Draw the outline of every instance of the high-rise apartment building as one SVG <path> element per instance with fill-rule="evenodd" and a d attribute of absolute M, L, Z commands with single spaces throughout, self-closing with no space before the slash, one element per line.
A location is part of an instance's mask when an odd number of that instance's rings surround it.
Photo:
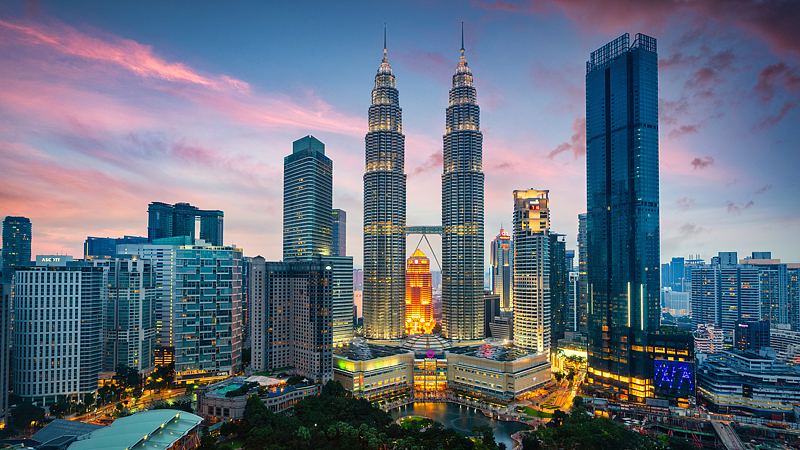
<path fill-rule="evenodd" d="M 12 316 L 12 295 L 13 285 L 0 282 L 0 424 L 7 424 L 8 401 L 9 383 L 11 372 L 11 364 L 10 351 L 13 341 L 11 316 Z"/>
<path fill-rule="evenodd" d="M 333 340 L 331 311 L 334 306 L 334 265 L 343 258 L 313 256 L 307 259 L 284 262 L 267 262 L 261 256 L 252 258 L 251 286 L 252 308 L 251 322 L 252 352 L 251 367 L 256 370 L 268 370 L 285 367 L 295 367 L 299 374 L 313 380 L 323 382 L 332 379 L 332 354 Z M 352 275 L 352 262 L 348 268 Z"/>
<path fill-rule="evenodd" d="M 156 239 L 185 236 L 195 239 L 198 220 L 200 224 L 200 238 L 210 243 L 214 246 L 223 246 L 223 232 L 224 212 L 217 210 L 202 210 L 187 203 L 178 203 L 171 205 L 160 202 L 153 202 L 148 207 L 148 240 L 151 242 Z"/>
<path fill-rule="evenodd" d="M 147 237 L 125 236 L 122 238 L 87 237 L 84 244 L 84 259 L 89 260 L 99 258 L 114 258 L 117 254 L 117 245 L 145 244 L 150 242 Z"/>
<path fill-rule="evenodd" d="M 241 314 L 242 284 L 242 250 L 238 248 L 214 246 L 202 240 L 197 240 L 191 245 L 182 245 L 176 250 L 175 261 L 176 275 L 174 281 L 175 299 L 181 299 L 173 304 L 175 368 L 176 381 L 184 383 L 232 376 L 241 369 L 243 331 Z"/>
<path fill-rule="evenodd" d="M 332 256 L 321 258 L 325 265 L 331 267 L 331 282 L 333 286 L 332 295 L 332 337 L 333 345 L 337 347 L 349 344 L 353 337 L 353 314 L 354 302 L 353 279 L 353 258 L 349 256 Z"/>
<path fill-rule="evenodd" d="M 103 371 L 115 371 L 120 364 L 137 370 L 143 374 L 148 373 L 155 368 L 155 349 L 156 343 L 155 326 L 156 279 L 152 261 L 134 256 L 125 255 L 111 259 L 99 259 L 92 261 L 90 265 L 105 269 L 105 277 L 103 300 Z"/>
<path fill-rule="evenodd" d="M 406 312 L 406 325 L 405 330 L 407 334 L 426 334 L 431 333 L 435 325 L 433 318 L 432 301 L 432 291 L 430 267 L 430 261 L 422 251 L 418 249 L 407 259 L 406 286 L 405 290 L 406 296 L 405 302 Z"/>
<path fill-rule="evenodd" d="M 576 270 L 569 272 L 568 286 L 567 284 L 568 302 L 567 325 L 566 331 L 575 332 L 579 332 L 579 320 L 580 316 L 578 299 L 579 301 L 579 292 L 578 288 L 579 274 Z"/>
<path fill-rule="evenodd" d="M 738 320 L 754 321 L 761 320 L 761 314 L 762 310 L 759 295 L 759 272 L 757 267 L 749 265 L 731 264 L 717 264 L 716 261 L 724 261 L 731 262 L 735 259 L 714 257 L 711 265 L 697 268 L 692 271 L 692 291 L 691 295 L 692 325 L 695 329 L 701 324 L 713 324 L 723 330 L 726 341 L 732 343 L 735 325 Z"/>
<path fill-rule="evenodd" d="M 558 340 L 565 338 L 565 333 L 568 328 L 568 313 L 569 309 L 568 294 L 569 271 L 566 262 L 565 236 L 554 233 L 549 233 L 549 269 L 550 305 L 551 333 L 550 350 L 553 355 L 558 351 Z"/>
<path fill-rule="evenodd" d="M 791 282 L 790 267 L 796 265 L 783 263 L 778 259 L 771 259 L 771 252 L 753 252 L 752 257 L 739 261 L 743 264 L 757 268 L 759 273 L 758 285 L 761 308 L 761 320 L 768 320 L 773 327 L 779 324 L 790 324 L 791 320 L 790 295 L 790 286 Z"/>
<path fill-rule="evenodd" d="M 339 209 L 332 209 L 332 256 L 346 256 L 346 211 Z"/>
<path fill-rule="evenodd" d="M 551 341 L 550 281 L 549 190 L 514 190 L 513 236 L 514 240 L 514 339 L 517 346 L 537 352 L 549 352 Z"/>
<path fill-rule="evenodd" d="M 283 260 L 308 258 L 312 256 L 332 256 L 332 172 L 333 168 L 332 161 L 325 154 L 325 145 L 311 135 L 294 141 L 292 154 L 284 158 L 283 242 Z"/>
<path fill-rule="evenodd" d="M 2 263 L 3 283 L 12 283 L 12 278 L 14 274 L 14 269 L 19 266 L 26 266 L 31 264 L 31 223 L 29 218 L 21 217 L 7 216 L 3 222 L 3 232 Z"/>
<path fill-rule="evenodd" d="M 404 172 L 404 136 L 402 132 L 402 113 L 399 103 L 399 95 L 392 70 L 388 60 L 386 46 L 384 41 L 384 55 L 377 72 L 368 114 L 368 132 L 365 137 L 364 211 L 363 249 L 364 255 L 363 317 L 366 336 L 376 339 L 396 339 L 403 336 L 405 323 L 404 306 L 406 240 L 404 230 L 406 223 L 406 176 Z"/>
<path fill-rule="evenodd" d="M 587 266 L 588 268 L 588 239 L 586 226 L 587 222 L 587 214 L 579 214 L 578 219 L 579 219 L 578 236 L 578 256 L 579 260 L 577 269 L 578 275 L 577 319 L 579 332 L 584 333 L 588 333 L 588 306 L 589 302 L 588 281 Z"/>
<path fill-rule="evenodd" d="M 179 269 L 176 265 L 177 257 L 177 252 L 180 247 L 193 244 L 193 240 L 187 236 L 156 239 L 151 243 L 143 244 L 122 244 L 117 246 L 117 255 L 134 255 L 138 258 L 152 261 L 155 283 L 155 301 L 153 309 L 155 325 L 155 345 L 154 354 L 156 367 L 166 366 L 174 362 L 175 350 L 175 335 L 174 331 L 176 320 L 175 313 L 178 303 L 182 302 L 175 289 L 176 279 L 180 274 Z"/>
<path fill-rule="evenodd" d="M 103 366 L 103 299 L 106 288 L 106 276 L 103 267 L 79 266 L 59 266 L 19 267 L 15 280 L 14 306 L 15 310 L 13 392 L 26 400 L 43 404 L 54 403 L 63 397 L 96 392 L 98 388 L 98 376 Z"/>
<path fill-rule="evenodd" d="M 500 232 L 491 243 L 491 260 L 492 290 L 493 294 L 499 295 L 501 300 L 501 309 L 509 311 L 513 308 L 513 241 L 508 233 L 501 227 Z"/>
<path fill-rule="evenodd" d="M 443 143 L 442 206 L 442 333 L 448 339 L 478 339 L 484 336 L 484 310 L 483 306 L 484 284 L 484 177 L 482 170 L 482 134 L 480 130 L 480 109 L 477 102 L 472 73 L 466 62 L 462 37 L 461 55 L 452 79 L 452 87 L 449 93 L 449 104 L 446 110 L 446 127 Z"/>
<path fill-rule="evenodd" d="M 654 395 L 653 382 L 648 376 L 653 356 L 647 352 L 647 335 L 658 330 L 660 314 L 660 281 L 658 95 L 657 40 L 639 33 L 631 45 L 627 33 L 592 53 L 586 64 L 587 208 L 589 322 L 588 345 L 588 381 L 624 400 L 641 401 Z"/>

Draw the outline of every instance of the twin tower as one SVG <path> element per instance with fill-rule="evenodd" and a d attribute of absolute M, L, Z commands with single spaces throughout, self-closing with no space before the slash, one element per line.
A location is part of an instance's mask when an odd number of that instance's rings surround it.
<path fill-rule="evenodd" d="M 442 226 L 424 227 L 424 233 L 442 233 L 442 334 L 448 339 L 467 340 L 484 338 L 484 176 L 482 169 L 482 136 L 473 77 L 464 57 L 463 30 L 461 55 L 452 79 L 443 140 L 442 207 Z M 405 331 L 405 287 L 406 235 L 420 233 L 420 227 L 406 228 L 406 186 L 407 176 L 404 172 L 404 139 L 399 95 L 384 43 L 384 55 L 377 72 L 368 115 L 368 132 L 365 139 L 364 210 L 364 257 L 363 314 L 366 337 L 374 339 L 401 339 Z"/>

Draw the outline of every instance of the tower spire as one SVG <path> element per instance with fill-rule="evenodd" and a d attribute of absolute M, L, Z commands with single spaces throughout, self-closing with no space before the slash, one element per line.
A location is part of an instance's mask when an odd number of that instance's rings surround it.
<path fill-rule="evenodd" d="M 385 21 L 384 26 L 384 47 L 383 52 L 385 56 L 387 53 L 387 25 Z"/>
<path fill-rule="evenodd" d="M 465 52 L 464 43 L 464 23 L 462 20 L 461 27 L 461 32 L 462 44 L 461 49 L 461 53 L 463 56 Z"/>

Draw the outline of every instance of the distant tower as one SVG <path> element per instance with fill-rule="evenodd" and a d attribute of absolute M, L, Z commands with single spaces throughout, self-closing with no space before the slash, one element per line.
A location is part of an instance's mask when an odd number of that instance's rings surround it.
<path fill-rule="evenodd" d="M 538 352 L 544 352 L 550 350 L 551 336 L 550 295 L 550 272 L 549 205 L 548 190 L 532 190 L 517 190 L 513 192 L 514 200 L 513 232 L 515 253 L 514 258 L 514 339 L 516 344 L 523 348 Z"/>
<path fill-rule="evenodd" d="M 493 294 L 500 295 L 501 309 L 508 311 L 513 307 L 513 242 L 510 235 L 501 227 L 500 232 L 491 243 L 492 289 Z"/>
<path fill-rule="evenodd" d="M 444 336 L 450 339 L 479 339 L 484 337 L 484 175 L 482 171 L 482 134 L 480 130 L 480 110 L 476 100 L 476 90 L 473 84 L 473 77 L 465 59 L 462 27 L 462 42 L 461 55 L 452 79 L 452 87 L 449 94 L 449 105 L 446 110 L 446 132 L 443 139 L 442 214 L 443 233 L 442 238 L 442 331 Z"/>
<path fill-rule="evenodd" d="M 346 212 L 341 209 L 332 209 L 332 256 L 346 256 Z"/>
<path fill-rule="evenodd" d="M 430 261 L 422 251 L 418 249 L 407 259 L 406 288 L 406 334 L 431 333 L 435 325 L 433 318 Z"/>
<path fill-rule="evenodd" d="M 648 334 L 658 330 L 660 315 L 660 275 L 658 96 L 658 63 L 656 39 L 638 33 L 631 45 L 627 33 L 592 53 L 586 64 L 586 130 L 588 273 L 589 293 L 588 382 L 616 394 L 622 401 L 643 402 L 645 398 L 654 396 L 652 351 L 648 352 Z"/>
<path fill-rule="evenodd" d="M 365 333 L 368 337 L 378 339 L 398 339 L 404 335 L 405 261 L 406 241 L 404 230 L 406 223 L 406 176 L 404 172 L 404 136 L 402 132 L 402 112 L 399 106 L 399 95 L 387 56 L 386 43 L 384 38 L 384 55 L 375 78 L 375 85 L 368 114 L 368 132 L 365 137 L 364 214 L 364 258 L 363 311 Z"/>
<path fill-rule="evenodd" d="M 284 157 L 283 256 L 284 260 L 295 259 L 304 259 L 314 256 L 330 256 L 332 247 L 332 162 L 325 154 L 325 145 L 310 135 L 293 142 L 293 154 Z"/>
<path fill-rule="evenodd" d="M 2 261 L 3 283 L 11 283 L 15 268 L 23 266 L 27 266 L 31 264 L 31 220 L 25 217 L 19 217 L 7 216 L 3 222 L 3 236 Z"/>

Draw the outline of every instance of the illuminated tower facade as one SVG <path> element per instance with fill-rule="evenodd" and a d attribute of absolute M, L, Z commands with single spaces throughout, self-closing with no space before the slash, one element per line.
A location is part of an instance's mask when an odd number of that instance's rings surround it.
<path fill-rule="evenodd" d="M 511 310 L 513 306 L 513 242 L 510 235 L 501 227 L 500 232 L 491 243 L 491 258 L 492 290 L 493 294 L 500 296 L 500 305 L 503 310 Z"/>
<path fill-rule="evenodd" d="M 516 345 L 535 352 L 542 352 L 550 350 L 551 338 L 550 266 L 549 212 L 548 190 L 517 190 L 513 192 L 514 202 L 513 225 L 514 249 L 514 338 Z"/>
<path fill-rule="evenodd" d="M 476 90 L 473 84 L 473 77 L 465 59 L 462 34 L 462 49 L 449 94 L 449 105 L 446 110 L 446 132 L 443 139 L 442 214 L 443 233 L 442 238 L 442 332 L 445 337 L 451 339 L 479 339 L 484 337 L 484 176 L 482 172 L 482 134 L 480 130 L 480 112 L 476 99 Z"/>
<path fill-rule="evenodd" d="M 404 231 L 406 223 L 406 176 L 404 172 L 404 136 L 402 132 L 402 114 L 399 104 L 399 94 L 395 84 L 395 77 L 389 64 L 384 38 L 384 55 L 375 78 L 375 84 L 368 113 L 368 132 L 365 139 L 364 209 L 364 257 L 363 312 L 365 333 L 368 337 L 376 339 L 397 339 L 403 337 L 405 325 L 405 249 L 406 241 Z"/>
<path fill-rule="evenodd" d="M 432 289 L 430 267 L 430 261 L 422 251 L 418 249 L 407 259 L 406 284 L 406 329 L 406 334 L 428 334 L 432 332 L 434 325 L 432 306 Z"/>
<path fill-rule="evenodd" d="M 658 123 L 658 66 L 656 39 L 638 33 L 632 44 L 627 33 L 592 53 L 586 67 L 587 205 L 587 274 L 589 301 L 588 346 L 588 379 L 590 383 L 624 400 L 641 402 L 655 395 L 651 377 L 653 365 L 648 335 L 658 330 L 660 313 L 659 160 Z"/>

